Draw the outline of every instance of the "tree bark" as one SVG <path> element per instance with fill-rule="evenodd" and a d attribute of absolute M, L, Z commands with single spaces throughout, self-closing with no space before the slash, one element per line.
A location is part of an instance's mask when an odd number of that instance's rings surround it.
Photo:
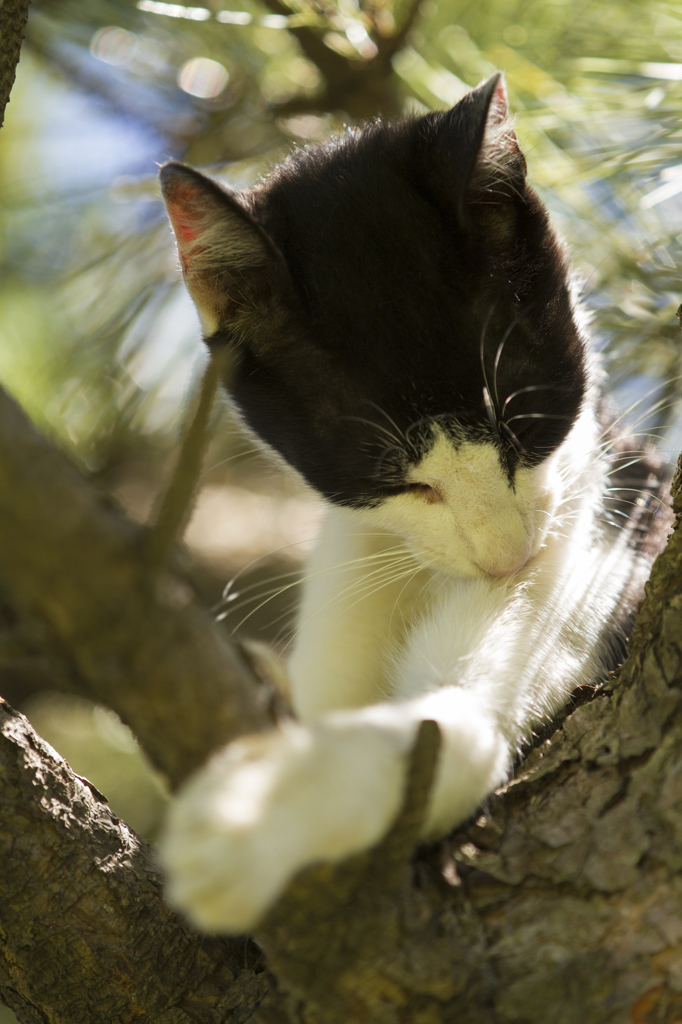
<path fill-rule="evenodd" d="M 79 776 L 0 697 L 0 908 L 0 998 L 27 1024 L 124 1024 L 141 1019 L 159 1024 L 245 1024 L 270 984 L 259 951 L 250 941 L 210 938 L 193 933 L 164 903 L 160 878 L 149 846 L 111 813 L 103 796 Z"/>
<path fill-rule="evenodd" d="M 29 0 L 0 0 L 0 129 L 4 122 L 5 111 L 16 76 L 16 68 L 19 62 L 21 47 L 28 16 Z"/>

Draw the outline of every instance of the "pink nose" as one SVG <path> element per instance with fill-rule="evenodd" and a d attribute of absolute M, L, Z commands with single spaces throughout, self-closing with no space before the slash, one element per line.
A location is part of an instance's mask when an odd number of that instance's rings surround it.
<path fill-rule="evenodd" d="M 477 558 L 476 563 L 483 571 L 494 577 L 505 577 L 510 576 L 522 569 L 529 560 L 532 550 L 532 545 L 530 541 L 523 552 L 515 558 L 513 552 L 505 558 L 502 552 L 498 558 L 494 557 L 486 558 Z"/>
<path fill-rule="evenodd" d="M 479 566 L 491 575 L 497 577 L 506 577 L 514 574 L 524 567 L 529 558 L 529 555 L 525 555 L 517 564 L 512 567 L 505 567 L 501 566 L 489 567 Z"/>

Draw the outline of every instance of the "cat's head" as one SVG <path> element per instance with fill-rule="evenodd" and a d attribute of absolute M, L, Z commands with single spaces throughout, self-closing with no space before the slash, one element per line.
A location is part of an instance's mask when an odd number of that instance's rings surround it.
<path fill-rule="evenodd" d="M 555 456 L 577 420 L 586 390 L 585 350 L 573 316 L 566 265 L 539 198 L 526 182 L 526 164 L 510 122 L 502 76 L 494 75 L 451 109 L 389 124 L 377 122 L 318 147 L 297 151 L 253 191 L 235 192 L 182 165 L 170 163 L 161 170 L 163 194 L 176 235 L 185 281 L 198 309 L 208 346 L 231 346 L 235 356 L 227 385 L 249 425 L 331 502 L 361 510 L 363 517 L 402 534 L 423 558 L 461 575 L 510 575 L 538 550 L 559 495 Z"/>

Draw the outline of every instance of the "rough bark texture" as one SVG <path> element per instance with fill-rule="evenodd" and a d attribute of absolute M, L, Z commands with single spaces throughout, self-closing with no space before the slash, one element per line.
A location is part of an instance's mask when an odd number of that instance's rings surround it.
<path fill-rule="evenodd" d="M 15 603 L 46 622 L 53 644 L 72 669 L 64 678 L 73 691 L 112 707 L 137 735 L 150 758 L 175 785 L 201 763 L 209 751 L 241 733 L 260 730 L 273 722 L 270 688 L 259 684 L 245 651 L 228 642 L 222 629 L 193 602 L 193 594 L 180 574 L 169 569 L 151 575 L 142 555 L 146 531 L 127 520 L 117 507 L 103 497 L 35 430 L 15 402 L 0 392 L 0 578 Z"/>
<path fill-rule="evenodd" d="M 26 720 L 0 699 L 0 917 L 0 998 L 27 1024 L 127 1024 L 134 1021 L 152 1021 L 156 1024 L 243 1024 L 270 984 L 269 976 L 262 972 L 261 956 L 251 941 L 201 937 L 190 929 L 164 904 L 160 880 L 149 846 L 110 812 L 104 798 L 37 736 Z"/>
<path fill-rule="evenodd" d="M 0 0 L 0 128 L 3 124 L 5 111 L 14 82 L 28 16 L 29 0 Z"/>

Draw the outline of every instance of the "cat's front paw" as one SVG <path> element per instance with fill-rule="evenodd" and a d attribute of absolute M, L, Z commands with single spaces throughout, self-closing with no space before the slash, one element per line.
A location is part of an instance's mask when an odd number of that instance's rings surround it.
<path fill-rule="evenodd" d="M 170 901 L 184 911 L 195 924 L 207 930 L 238 933 L 252 929 L 298 870 L 314 862 L 339 860 L 374 844 L 385 832 L 397 812 L 402 794 L 405 755 L 410 738 L 401 730 L 369 721 L 361 715 L 336 715 L 308 727 L 290 722 L 271 732 L 244 737 L 225 748 L 185 786 L 172 807 L 160 845 L 161 858 L 168 877 L 167 888 Z"/>

